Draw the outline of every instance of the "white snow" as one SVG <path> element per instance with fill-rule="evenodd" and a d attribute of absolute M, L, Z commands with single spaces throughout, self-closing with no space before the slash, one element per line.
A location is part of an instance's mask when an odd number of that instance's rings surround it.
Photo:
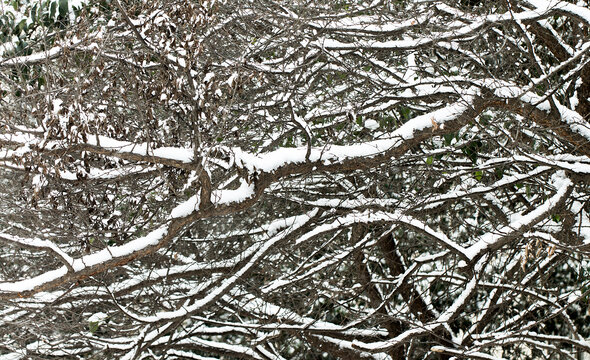
<path fill-rule="evenodd" d="M 63 102 L 64 101 L 58 98 L 54 98 L 52 102 L 53 108 L 53 112 L 54 114 L 58 114 L 62 107 Z"/>
<path fill-rule="evenodd" d="M 372 119 L 369 119 L 364 122 L 364 127 L 370 130 L 375 130 L 379 128 L 379 124 L 376 120 Z"/>
<path fill-rule="evenodd" d="M 99 313 L 95 313 L 88 318 L 88 322 L 92 322 L 100 324 L 102 324 L 108 319 L 108 315 L 102 312 L 97 312 Z"/>
<path fill-rule="evenodd" d="M 116 140 L 105 136 L 98 136 L 98 141 L 96 140 L 96 136 L 88 136 L 88 144 L 102 147 L 104 149 L 116 151 L 122 153 L 131 153 L 146 156 L 151 156 L 180 161 L 186 163 L 191 163 L 193 160 L 193 150 L 191 149 L 169 147 L 151 148 L 150 144 L 144 143 L 139 144 L 135 143 Z"/>
<path fill-rule="evenodd" d="M 216 190 L 212 192 L 211 199 L 214 204 L 223 205 L 232 203 L 241 202 L 252 197 L 255 193 L 254 184 L 249 184 L 245 181 L 241 179 L 240 187 L 234 190 Z"/>
<path fill-rule="evenodd" d="M 198 209 L 200 202 L 200 197 L 197 195 L 193 195 L 187 200 L 177 206 L 171 211 L 170 216 L 171 219 L 183 217 L 187 216 Z"/>

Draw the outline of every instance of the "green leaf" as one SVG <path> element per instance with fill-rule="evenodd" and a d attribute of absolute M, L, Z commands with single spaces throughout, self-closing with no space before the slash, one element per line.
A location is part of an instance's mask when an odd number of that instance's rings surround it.
<path fill-rule="evenodd" d="M 486 124 L 487 126 L 490 122 L 491 124 L 492 116 L 485 114 L 484 114 L 480 116 L 480 123 L 485 126 Z"/>
<path fill-rule="evenodd" d="M 32 8 L 31 9 L 30 15 L 33 23 L 35 23 L 37 21 L 38 11 L 38 4 L 34 4 Z"/>
<path fill-rule="evenodd" d="M 559 223 L 561 220 L 561 218 L 559 214 L 556 214 L 552 215 L 552 220 L 557 223 Z"/>
<path fill-rule="evenodd" d="M 403 106 L 401 107 L 400 107 L 398 111 L 404 120 L 408 120 L 410 117 L 411 110 L 408 108 Z"/>
<path fill-rule="evenodd" d="M 68 13 L 68 0 L 59 0 L 59 15 L 63 17 L 66 17 Z"/>
<path fill-rule="evenodd" d="M 89 321 L 88 326 L 90 333 L 94 334 L 99 328 L 99 322 L 95 321 Z"/>
<path fill-rule="evenodd" d="M 502 179 L 503 178 L 504 170 L 502 168 L 496 167 L 494 170 L 495 174 L 498 179 Z"/>
<path fill-rule="evenodd" d="M 37 79 L 37 84 L 39 89 L 40 88 L 46 84 L 46 80 L 45 77 L 41 76 Z"/>
<path fill-rule="evenodd" d="M 17 34 L 26 29 L 26 19 L 23 19 L 18 23 L 17 28 L 16 30 Z"/>
<path fill-rule="evenodd" d="M 426 164 L 428 165 L 432 165 L 434 158 L 431 156 L 429 156 L 426 160 Z"/>
<path fill-rule="evenodd" d="M 469 144 L 465 146 L 461 149 L 464 154 L 475 164 L 477 161 L 478 157 L 478 153 L 481 148 L 483 144 L 480 140 L 476 140 L 469 143 Z"/>
<path fill-rule="evenodd" d="M 52 2 L 50 5 L 49 17 L 49 21 L 52 22 L 55 18 L 56 13 L 57 9 L 57 4 L 56 2 Z"/>
<path fill-rule="evenodd" d="M 483 176 L 483 171 L 479 170 L 474 173 L 474 176 L 477 181 L 481 181 L 481 180 Z"/>
<path fill-rule="evenodd" d="M 449 133 L 447 134 L 443 134 L 444 142 L 446 146 L 447 146 L 451 145 L 453 138 L 454 140 L 455 134 L 453 133 Z"/>

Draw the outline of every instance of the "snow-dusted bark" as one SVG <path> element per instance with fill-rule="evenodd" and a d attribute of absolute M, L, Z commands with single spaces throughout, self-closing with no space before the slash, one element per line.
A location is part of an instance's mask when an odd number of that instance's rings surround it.
<path fill-rule="evenodd" d="M 275 359 L 338 358 L 458 358 L 575 357 L 589 350 L 587 259 L 590 250 L 590 16 L 587 3 L 533 0 L 486 3 L 438 1 L 282 2 L 272 1 L 136 2 L 118 1 L 99 3 L 51 1 L 39 9 L 33 2 L 5 9 L 16 22 L 1 39 L 0 194 L 0 306 L 0 358 L 69 357 L 204 359 L 223 358 Z"/>

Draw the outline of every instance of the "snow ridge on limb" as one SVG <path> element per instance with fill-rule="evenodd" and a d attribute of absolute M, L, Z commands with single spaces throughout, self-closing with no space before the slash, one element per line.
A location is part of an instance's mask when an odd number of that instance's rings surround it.
<path fill-rule="evenodd" d="M 536 7 L 540 11 L 556 10 L 577 18 L 582 20 L 588 25 L 590 25 L 590 11 L 588 8 L 567 2 L 563 1 L 543 0 L 526 0 L 526 2 Z"/>
<path fill-rule="evenodd" d="M 465 351 L 455 349 L 441 346 L 433 346 L 431 349 L 433 352 L 446 354 L 451 355 L 455 355 L 463 357 L 467 357 L 471 359 L 492 360 L 506 360 L 506 358 L 493 356 L 482 352 L 469 350 Z"/>
<path fill-rule="evenodd" d="M 74 259 L 70 256 L 58 246 L 54 243 L 48 240 L 44 240 L 36 238 L 32 239 L 22 238 L 5 233 L 0 233 L 0 241 L 2 241 L 29 249 L 38 250 L 42 250 L 54 255 L 65 265 L 69 272 L 75 271 L 74 267 Z"/>
<path fill-rule="evenodd" d="M 370 141 L 365 143 L 343 146 L 335 145 L 318 148 L 312 148 L 308 162 L 320 169 L 324 167 L 343 165 L 348 161 L 364 158 L 369 158 L 395 151 L 408 141 L 419 139 L 419 135 L 434 128 L 435 124 L 441 129 L 445 128 L 445 123 L 450 123 L 464 116 L 473 108 L 475 99 L 467 96 L 462 100 L 445 107 L 411 119 L 394 131 L 388 134 L 386 139 Z M 269 173 L 280 172 L 281 168 L 285 168 L 292 164 L 296 165 L 306 163 L 307 147 L 281 149 L 266 153 L 256 154 L 245 152 L 238 148 L 228 149 L 228 153 L 233 153 L 236 165 L 252 172 L 264 172 Z"/>
<path fill-rule="evenodd" d="M 163 240 L 169 240 L 168 234 L 169 226 L 162 226 L 144 237 L 136 239 L 124 245 L 110 247 L 93 254 L 87 255 L 81 258 L 71 260 L 70 267 L 74 272 L 69 273 L 67 266 L 38 275 L 29 279 L 11 282 L 0 282 L 0 298 L 11 298 L 25 296 L 54 287 L 67 281 L 72 281 L 73 279 L 85 277 L 114 263 L 127 262 L 139 255 L 146 250 L 156 246 Z M 33 243 L 28 240 L 22 240 L 21 243 Z"/>
<path fill-rule="evenodd" d="M 541 205 L 534 210 L 525 215 L 521 215 L 513 216 L 513 221 L 508 225 L 491 233 L 489 233 L 483 236 L 466 250 L 467 257 L 471 260 L 478 259 L 490 250 L 494 250 L 503 246 L 515 237 L 520 235 L 541 221 L 547 218 L 551 211 L 562 204 L 573 189 L 573 183 L 566 175 L 564 171 L 559 171 L 552 176 L 553 183 L 557 190 L 555 194 Z"/>
<path fill-rule="evenodd" d="M 174 147 L 166 147 L 154 148 L 147 143 L 136 143 L 116 140 L 105 136 L 89 136 L 86 142 L 73 145 L 66 141 L 48 141 L 33 134 L 34 130 L 32 128 L 30 132 L 24 132 L 13 134 L 0 134 L 0 143 L 11 145 L 21 145 L 20 151 L 9 154 L 19 156 L 36 151 L 44 153 L 54 153 L 59 151 L 63 151 L 75 153 L 86 151 L 133 161 L 140 161 L 177 167 L 191 169 L 195 167 L 192 165 L 193 159 L 193 150 L 189 149 Z"/>

